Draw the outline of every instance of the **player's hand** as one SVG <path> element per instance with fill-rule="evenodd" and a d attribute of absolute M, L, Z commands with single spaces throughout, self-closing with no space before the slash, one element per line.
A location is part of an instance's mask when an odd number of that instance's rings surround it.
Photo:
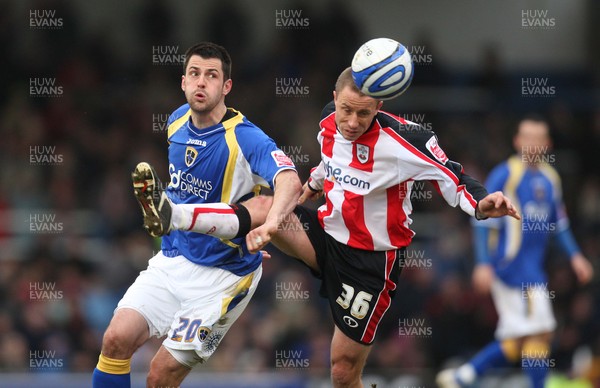
<path fill-rule="evenodd" d="M 475 268 L 472 277 L 473 286 L 476 292 L 485 295 L 489 294 L 493 281 L 495 277 L 494 270 L 491 265 L 487 264 L 478 264 Z"/>
<path fill-rule="evenodd" d="M 312 200 L 316 200 L 317 199 L 323 195 L 323 191 L 316 191 L 316 192 L 312 190 L 308 187 L 308 180 L 303 186 L 303 192 L 298 200 L 298 204 L 302 204 L 303 203 L 308 199 Z"/>
<path fill-rule="evenodd" d="M 522 218 L 512 203 L 500 190 L 491 194 L 489 194 L 478 203 L 478 213 L 486 217 L 496 218 L 508 215 L 518 220 Z"/>
<path fill-rule="evenodd" d="M 271 222 L 267 221 L 262 225 L 250 231 L 246 236 L 246 241 L 248 250 L 252 253 L 256 253 L 269 243 L 271 241 L 271 237 L 277 232 L 278 226 L 276 222 Z"/>
<path fill-rule="evenodd" d="M 263 260 L 267 259 L 265 260 L 271 259 L 271 256 L 268 251 L 264 250 L 261 250 L 261 251 Z"/>
<path fill-rule="evenodd" d="M 593 275 L 593 268 L 590 262 L 580 253 L 576 253 L 571 259 L 571 265 L 579 283 L 583 285 L 588 283 L 592 279 Z"/>

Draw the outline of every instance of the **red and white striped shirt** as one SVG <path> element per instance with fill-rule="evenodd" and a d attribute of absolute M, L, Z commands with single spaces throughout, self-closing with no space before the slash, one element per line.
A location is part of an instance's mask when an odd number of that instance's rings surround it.
<path fill-rule="evenodd" d="M 464 173 L 461 165 L 448 159 L 438 144 L 434 133 L 416 124 L 382 111 L 378 112 L 371 127 L 355 141 L 346 140 L 337 129 L 335 121 L 335 108 L 333 102 L 325 107 L 318 137 L 321 148 L 322 162 L 311 172 L 310 187 L 324 191 L 326 203 L 319 208 L 319 219 L 326 232 L 339 242 L 355 248 L 378 251 L 385 251 L 408 246 L 414 234 L 410 228 L 412 207 L 410 199 L 413 182 L 421 180 L 430 181 L 451 206 L 460 205 L 465 212 L 473 217 L 478 201 L 487 195 L 485 188 L 478 182 Z"/>

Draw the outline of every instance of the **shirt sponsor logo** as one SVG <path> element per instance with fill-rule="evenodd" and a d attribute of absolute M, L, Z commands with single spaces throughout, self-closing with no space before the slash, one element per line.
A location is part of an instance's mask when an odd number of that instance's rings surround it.
<path fill-rule="evenodd" d="M 430 138 L 426 144 L 427 148 L 440 163 L 445 164 L 448 160 L 448 158 L 444 152 L 438 144 L 437 140 L 435 136 L 434 136 Z"/>
<path fill-rule="evenodd" d="M 341 168 L 332 166 L 328 160 L 325 165 L 326 176 L 333 182 L 337 182 L 351 185 L 360 189 L 370 190 L 370 182 L 363 180 L 349 174 L 345 174 Z"/>
<path fill-rule="evenodd" d="M 169 172 L 171 179 L 169 186 L 173 189 L 183 193 L 194 195 L 202 199 L 206 200 L 213 188 L 212 181 L 202 179 L 187 171 L 177 170 L 172 162 L 169 166 Z"/>

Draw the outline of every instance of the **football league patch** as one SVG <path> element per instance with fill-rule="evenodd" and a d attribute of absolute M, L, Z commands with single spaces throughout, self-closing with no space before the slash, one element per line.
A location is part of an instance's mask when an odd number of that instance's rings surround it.
<path fill-rule="evenodd" d="M 293 162 L 283 151 L 279 150 L 271 151 L 271 155 L 277 166 L 277 167 L 281 167 L 285 166 L 290 167 L 294 167 L 294 163 Z"/>
<path fill-rule="evenodd" d="M 434 135 L 427 141 L 426 146 L 427 148 L 440 163 L 445 164 L 448 160 L 448 158 L 445 153 L 438 144 L 437 139 Z"/>

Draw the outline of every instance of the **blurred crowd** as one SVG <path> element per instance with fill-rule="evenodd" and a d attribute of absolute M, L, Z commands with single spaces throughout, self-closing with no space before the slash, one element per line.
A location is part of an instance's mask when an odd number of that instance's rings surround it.
<path fill-rule="evenodd" d="M 84 34 L 70 1 L 41 4 L 38 8 L 53 9 L 66 21 L 60 29 L 35 30 L 24 24 L 17 8 L 2 2 L 0 43 L 7 53 L 2 60 L 0 119 L 0 358 L 0 372 L 32 372 L 31 359 L 42 357 L 40 351 L 61 362 L 60 371 L 91 372 L 97 362 L 102 334 L 119 299 L 160 245 L 143 232 L 141 216 L 132 194 L 129 173 L 139 160 L 152 163 L 163 180 L 168 182 L 165 116 L 185 102 L 180 87 L 181 66 L 153 62 L 153 47 L 178 46 L 178 54 L 199 40 L 211 40 L 227 47 L 233 58 L 233 90 L 227 101 L 270 135 L 297 162 L 302 181 L 320 158 L 315 137 L 321 108 L 329 101 L 337 74 L 350 63 L 354 50 L 369 37 L 353 16 L 333 3 L 330 9 L 311 14 L 310 29 L 273 29 L 274 39 L 254 52 L 252 20 L 226 2 L 216 2 L 206 10 L 209 22 L 179 38 L 177 16 L 161 1 L 145 2 L 134 20 L 132 56 L 114 54 L 112 41 L 100 31 Z M 508 72 L 492 46 L 482 51 L 478 71 L 462 72 L 448 70 L 435 55 L 434 46 L 424 35 L 422 45 L 433 54 L 434 62 L 417 64 L 413 84 L 405 96 L 385 103 L 384 108 L 395 114 L 419 117 L 436 132 L 449 158 L 461 162 L 468 173 L 483 181 L 492 167 L 513 153 L 511 141 L 517 119 L 532 109 L 548 117 L 555 144 L 555 166 L 563 178 L 564 196 L 574 233 L 586 256 L 597 266 L 600 255 L 600 172 L 594 168 L 600 143 L 600 109 L 580 104 L 572 96 L 590 94 L 595 80 L 588 72 L 555 74 L 556 88 L 573 92 L 548 98 L 523 98 L 518 83 L 523 75 Z M 497 318 L 490 297 L 475 295 L 469 282 L 473 264 L 470 219 L 458 209 L 449 208 L 430 186 L 422 186 L 424 194 L 414 200 L 415 240 L 411 252 L 423 252 L 424 264 L 403 269 L 396 298 L 379 329 L 378 338 L 367 365 L 367 371 L 392 376 L 401 373 L 432 373 L 448 363 L 468 357 L 492 338 Z M 327 375 L 329 345 L 333 325 L 327 305 L 318 295 L 318 284 L 303 266 L 272 248 L 273 258 L 265 262 L 262 282 L 247 310 L 225 338 L 219 350 L 201 370 L 230 371 L 263 371 L 276 368 L 277 351 L 301 351 L 311 364 L 306 373 Z M 573 354 L 600 354 L 600 297 L 598 280 L 579 288 L 563 253 L 554 247 L 548 254 L 549 288 L 555 291 L 554 307 L 559 325 L 552 349 L 557 371 L 575 373 Z M 31 78 L 50 78 L 63 88 L 50 96 L 31 95 Z M 276 92 L 277 79 L 299 79 L 307 94 L 285 96 Z M 159 340 L 144 346 L 134 358 L 133 370 L 146 370 Z M 411 102 L 411 95 L 429 97 L 435 92 L 439 107 Z M 412 319 L 425 330 L 411 336 L 398 331 Z M 303 297 L 282 297 L 278 290 L 299 286 Z M 479 93 L 457 103 L 454 92 L 469 89 Z M 46 161 L 34 162 L 31 155 L 47 155 Z"/>

